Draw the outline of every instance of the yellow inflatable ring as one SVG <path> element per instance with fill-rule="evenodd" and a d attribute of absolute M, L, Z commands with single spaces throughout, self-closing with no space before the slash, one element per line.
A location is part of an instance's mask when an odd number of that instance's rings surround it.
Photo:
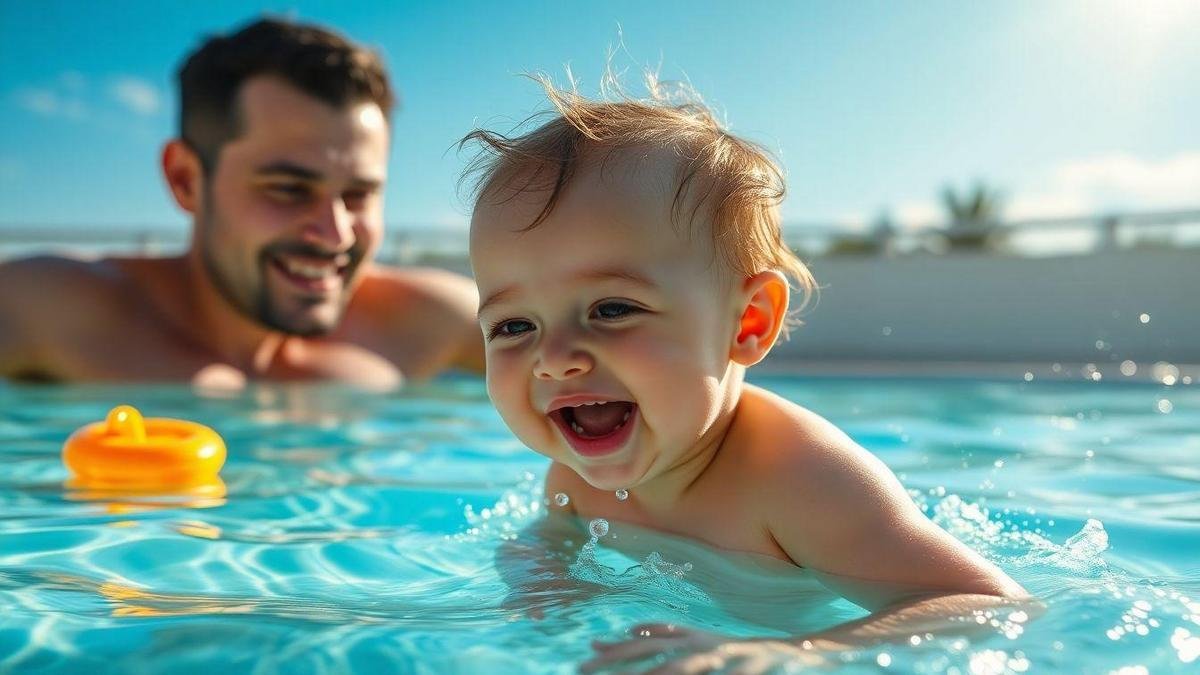
<path fill-rule="evenodd" d="M 69 437 L 63 448 L 63 461 L 75 477 L 73 485 L 106 488 L 185 488 L 219 481 L 218 474 L 226 458 L 226 449 L 223 441 L 215 431 L 201 424 L 176 419 L 154 418 L 144 419 L 135 407 L 123 405 L 112 409 L 105 420 L 82 427 Z"/>

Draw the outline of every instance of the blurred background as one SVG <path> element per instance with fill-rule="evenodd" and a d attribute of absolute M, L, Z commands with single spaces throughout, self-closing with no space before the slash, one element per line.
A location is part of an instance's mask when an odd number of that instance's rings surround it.
<path fill-rule="evenodd" d="M 175 131 L 174 69 L 201 40 L 269 13 L 328 25 L 382 52 L 403 100 L 396 116 L 386 211 L 389 230 L 381 258 L 395 264 L 432 264 L 465 271 L 467 205 L 455 188 L 468 156 L 455 151 L 455 141 L 477 126 L 507 131 L 545 106 L 538 87 L 519 74 L 541 70 L 565 84 L 568 65 L 583 93 L 595 94 L 609 56 L 633 86 L 646 66 L 694 86 L 737 133 L 771 148 L 788 171 L 789 195 L 783 208 L 787 239 L 811 265 L 823 290 L 802 316 L 806 324 L 772 358 L 790 368 L 889 371 L 1004 368 L 1030 376 L 1133 377 L 1200 360 L 1200 78 L 1200 3 L 1195 0 L 1014 2 L 604 2 L 448 3 L 47 1 L 0 2 L 0 260 L 46 251 L 88 256 L 118 253 L 171 254 L 185 246 L 189 223 L 172 205 L 157 169 L 159 148 Z"/>

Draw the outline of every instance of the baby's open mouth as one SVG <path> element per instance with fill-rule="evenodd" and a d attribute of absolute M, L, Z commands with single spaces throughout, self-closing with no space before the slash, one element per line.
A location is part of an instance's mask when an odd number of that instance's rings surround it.
<path fill-rule="evenodd" d="M 578 454 L 591 456 L 602 455 L 615 452 L 628 440 L 631 426 L 630 421 L 637 413 L 637 406 L 629 401 L 600 401 L 576 406 L 565 406 L 551 412 L 550 417 L 562 432 L 567 441 Z"/>
<path fill-rule="evenodd" d="M 634 403 L 626 401 L 612 401 L 583 404 L 576 406 L 567 406 L 552 411 L 550 415 L 570 439 L 572 435 L 583 440 L 597 440 L 616 434 L 625 426 L 637 408 Z"/>

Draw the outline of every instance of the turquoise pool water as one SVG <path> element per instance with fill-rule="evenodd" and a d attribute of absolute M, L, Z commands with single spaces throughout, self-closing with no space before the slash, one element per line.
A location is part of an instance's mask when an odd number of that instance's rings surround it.
<path fill-rule="evenodd" d="M 618 638 L 635 622 L 668 621 L 735 635 L 778 635 L 821 628 L 863 614 L 803 575 L 757 559 L 729 556 L 613 523 L 593 551 L 583 534 L 552 543 L 565 570 L 536 597 L 516 598 L 503 577 L 524 574 L 496 552 L 539 542 L 518 534 L 548 511 L 537 495 L 546 462 L 514 441 L 490 406 L 480 381 L 450 378 L 393 396 L 374 396 L 331 387 L 259 387 L 233 397 L 204 396 L 182 387 L 0 387 L 0 672 L 74 673 L 357 672 L 570 672 L 590 655 L 590 640 Z M 1022 623 L 1001 615 L 987 638 L 927 638 L 846 654 L 840 662 L 847 670 L 937 673 L 1064 672 L 1197 672 L 1200 661 L 1200 387 L 1100 382 L 1016 382 L 759 377 L 756 381 L 825 415 L 886 461 L 935 520 L 1009 572 L 1048 605 L 1043 617 Z M 195 419 L 219 429 L 229 446 L 225 503 L 198 507 L 78 501 L 62 486 L 61 443 L 74 428 L 100 418 L 116 403 L 132 403 L 149 415 Z"/>

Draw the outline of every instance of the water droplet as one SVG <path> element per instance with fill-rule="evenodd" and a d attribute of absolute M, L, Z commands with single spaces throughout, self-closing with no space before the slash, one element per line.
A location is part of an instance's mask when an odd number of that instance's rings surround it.
<path fill-rule="evenodd" d="M 879 666 L 884 668 L 888 667 L 892 663 L 892 659 L 890 655 L 886 653 L 881 653 L 875 658 Z"/>
<path fill-rule="evenodd" d="M 1139 319 L 1140 323 L 1144 324 L 1148 324 L 1150 321 L 1150 315 L 1147 313 L 1143 313 L 1139 315 Z"/>
<path fill-rule="evenodd" d="M 1165 362 L 1156 362 L 1152 369 L 1152 377 L 1167 386 L 1172 386 L 1178 381 L 1180 374 L 1180 369 L 1175 365 Z"/>
<path fill-rule="evenodd" d="M 883 336 L 889 336 L 892 334 L 893 330 L 890 326 L 884 326 L 881 331 Z"/>
<path fill-rule="evenodd" d="M 1167 399 L 1160 399 L 1157 404 L 1157 408 L 1160 413 L 1167 414 L 1171 413 L 1173 410 L 1173 405 L 1171 401 Z"/>
<path fill-rule="evenodd" d="M 564 493 L 559 492 L 555 494 L 554 498 L 555 504 L 561 507 L 565 507 L 569 504 L 570 500 L 569 496 Z"/>
<path fill-rule="evenodd" d="M 615 490 L 615 495 L 619 501 L 623 501 L 627 500 L 629 495 L 627 490 L 623 488 Z"/>
<path fill-rule="evenodd" d="M 1137 371 L 1137 364 L 1131 360 L 1125 360 L 1120 365 L 1120 372 L 1124 375 L 1128 377 L 1135 375 Z"/>
<path fill-rule="evenodd" d="M 1028 371 L 1024 373 L 1024 379 L 1026 382 L 1030 382 L 1034 379 L 1034 375 L 1032 372 Z"/>
<path fill-rule="evenodd" d="M 590 521 L 589 526 L 589 531 L 593 537 L 598 538 L 604 537 L 609 532 L 609 525 L 608 521 L 602 518 L 598 518 Z"/>
<path fill-rule="evenodd" d="M 683 570 L 686 572 L 690 572 L 693 568 L 693 564 L 690 562 L 685 562 L 682 566 Z"/>

